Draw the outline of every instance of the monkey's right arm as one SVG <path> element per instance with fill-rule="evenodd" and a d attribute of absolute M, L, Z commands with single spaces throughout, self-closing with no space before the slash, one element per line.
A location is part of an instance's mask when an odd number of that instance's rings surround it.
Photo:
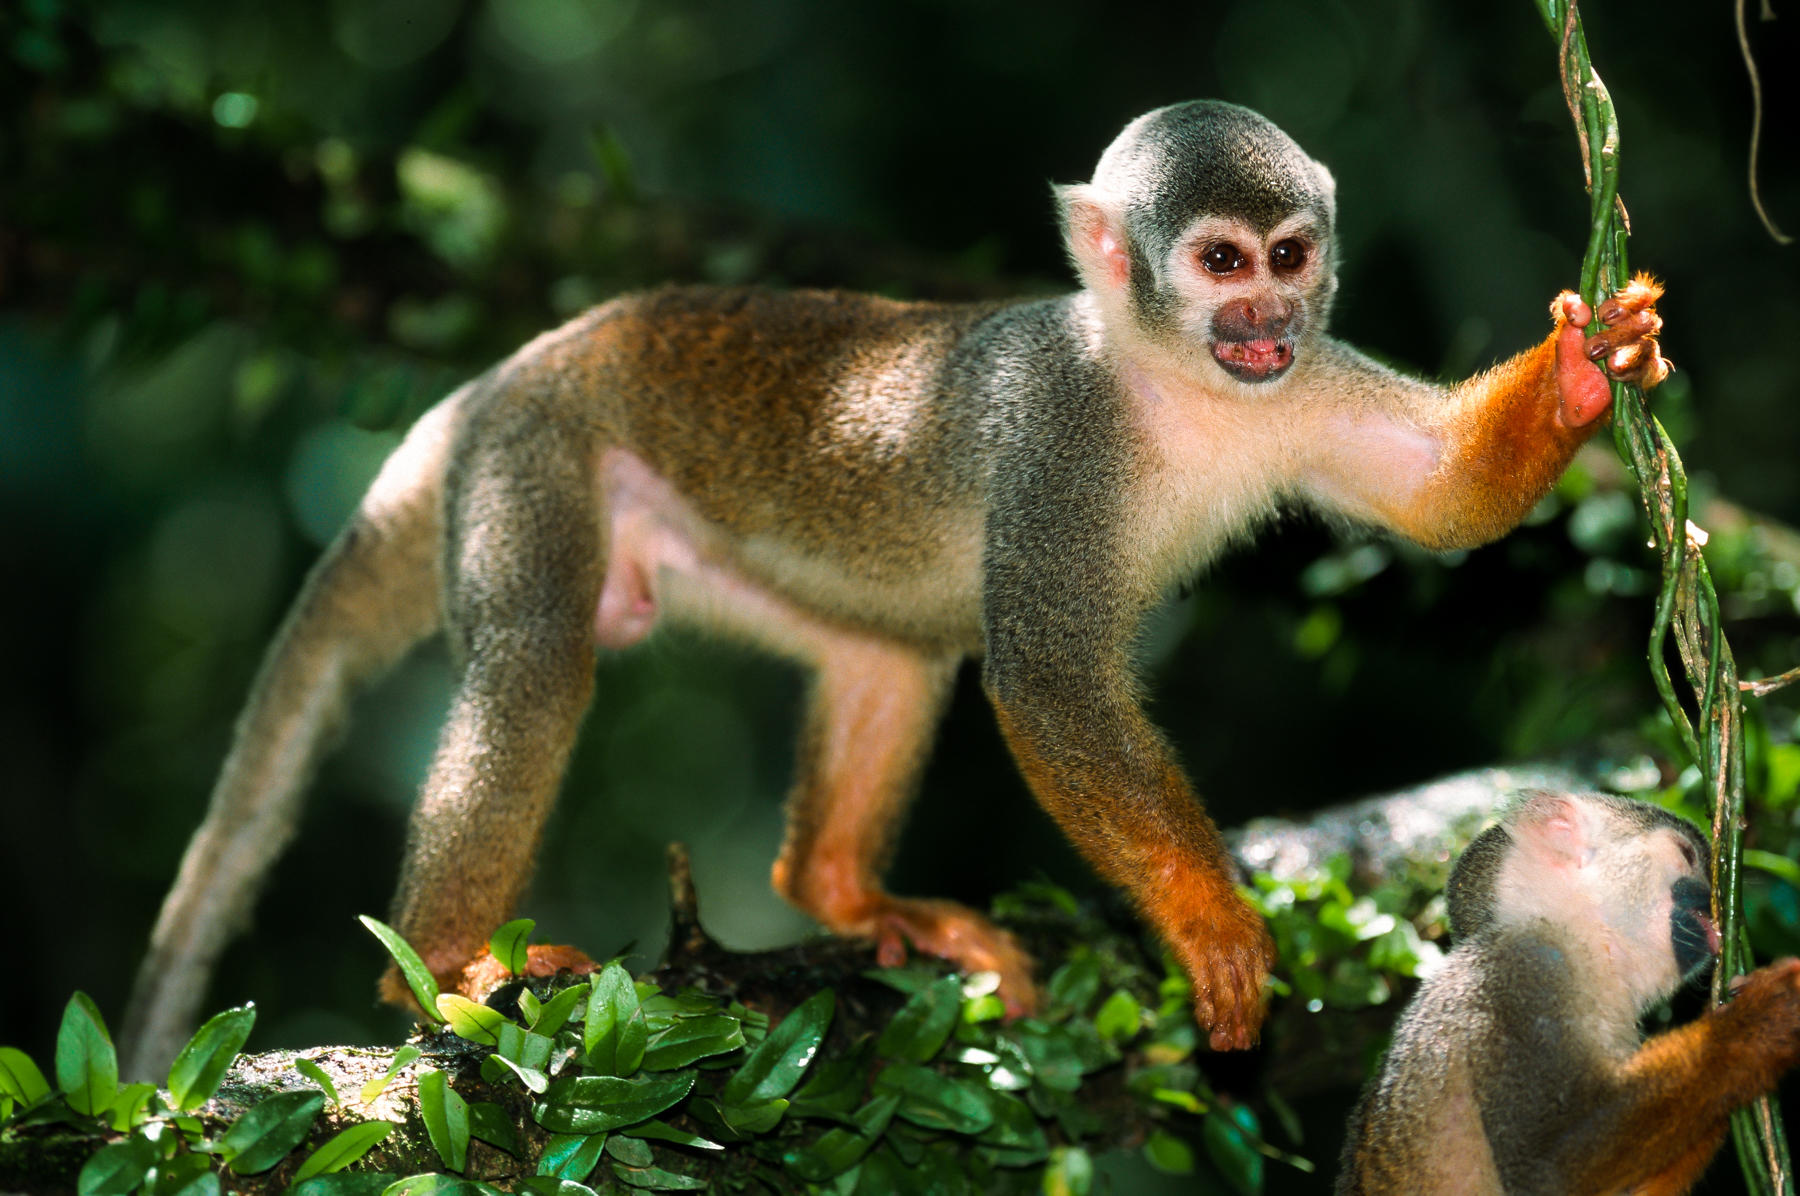
<path fill-rule="evenodd" d="M 1511 1026 L 1505 1046 L 1489 1052 L 1490 1081 L 1478 1091 L 1483 1123 L 1508 1192 L 1547 1191 L 1582 1196 L 1622 1192 L 1659 1196 L 1687 1192 L 1714 1155 L 1733 1111 L 1773 1088 L 1782 1074 L 1800 1062 L 1800 960 L 1786 959 L 1764 967 L 1742 979 L 1734 999 L 1692 1022 L 1651 1038 L 1622 1061 L 1571 1048 L 1568 1019 L 1542 1016 L 1544 991 L 1525 978 L 1512 976 L 1502 986 L 1520 1008 L 1498 1020 Z M 1546 1060 L 1563 1060 L 1564 1075 L 1545 1074 Z"/>

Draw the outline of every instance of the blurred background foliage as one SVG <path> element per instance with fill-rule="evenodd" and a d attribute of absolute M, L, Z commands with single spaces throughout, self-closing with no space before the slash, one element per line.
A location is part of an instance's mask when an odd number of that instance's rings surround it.
<path fill-rule="evenodd" d="M 0 700 L 0 863 L 11 968 L 0 993 L 0 1037 L 44 1058 L 63 999 L 79 985 L 115 1019 L 156 907 L 202 807 L 261 648 L 308 565 L 408 422 L 452 385 L 563 318 L 618 291 L 670 281 L 830 285 L 941 299 L 1049 292 L 1067 286 L 1046 183 L 1081 179 L 1125 119 L 1173 99 L 1217 95 L 1261 108 L 1336 172 L 1343 240 L 1336 332 L 1405 369 L 1462 376 L 1541 337 L 1550 296 L 1573 282 L 1587 225 L 1578 162 L 1549 44 L 1533 6 L 1390 0 L 1239 0 L 1194 4 L 926 0 L 864 4 L 753 0 L 13 0 L 0 6 L 0 505 L 10 581 L 0 591 L 8 644 Z M 1573 754 L 1616 764 L 1638 790 L 1681 784 L 1640 655 L 1652 586 L 1636 506 L 1603 453 L 1585 459 L 1524 529 L 1498 546 L 1442 559 L 1295 521 L 1174 599 L 1145 632 L 1156 711 L 1221 821 L 1306 810 L 1472 764 Z M 1667 350 L 1681 368 L 1656 403 L 1703 490 L 1739 505 L 1699 511 L 1746 676 L 1800 662 L 1800 458 L 1792 366 L 1800 269 L 1755 223 L 1743 179 L 1750 97 L 1727 6 L 1589 2 L 1590 45 L 1621 107 L 1635 262 L 1667 278 Z M 789 668 L 671 634 L 600 666 L 599 694 L 526 907 L 545 938 L 654 957 L 663 931 L 662 844 L 676 836 L 692 845 L 704 918 L 728 944 L 789 941 L 806 927 L 768 892 L 800 680 Z M 442 649 L 429 649 L 369 694 L 319 781 L 298 840 L 219 974 L 214 1003 L 259 1002 L 258 1047 L 391 1038 L 400 1022 L 370 1000 L 381 957 L 351 916 L 386 910 L 411 796 L 431 750 L 450 679 Z M 964 677 L 895 867 L 896 887 L 983 902 L 1000 885 L 1040 874 L 1091 887 L 1084 868 L 1022 790 L 971 675 Z M 1792 692 L 1753 704 L 1755 847 L 1791 857 L 1800 760 Z M 1765 132 L 1764 193 L 1775 218 L 1800 232 L 1800 180 L 1791 125 Z M 1794 888 L 1762 881 L 1754 924 L 1769 949 L 1800 947 Z M 1797 16 L 1751 29 L 1763 63 L 1792 62 Z M 1767 79 L 1774 112 L 1795 99 L 1791 71 Z"/>

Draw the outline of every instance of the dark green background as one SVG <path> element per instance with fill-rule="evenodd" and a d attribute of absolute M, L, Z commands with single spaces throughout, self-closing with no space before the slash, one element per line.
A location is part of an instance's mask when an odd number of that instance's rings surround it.
<path fill-rule="evenodd" d="M 16 0 L 0 9 L 0 511 L 3 527 L 0 852 L 7 946 L 0 1037 L 46 1061 L 60 1005 L 79 986 L 115 1021 L 153 914 L 203 802 L 261 647 L 306 567 L 406 420 L 452 384 L 591 300 L 667 279 L 819 284 L 956 298 L 1066 286 L 1047 184 L 1082 179 L 1123 121 L 1163 102 L 1215 95 L 1261 108 L 1337 174 L 1342 238 L 1336 332 L 1399 365 L 1460 377 L 1540 338 L 1550 297 L 1575 279 L 1587 214 L 1552 46 L 1533 5 L 1387 0 L 1098 5 L 997 0 L 857 4 L 732 0 L 201 2 Z M 1388 547 L 1345 546 L 1304 521 L 1222 564 L 1147 637 L 1155 708 L 1222 822 L 1305 809 L 1474 764 L 1574 750 L 1636 726 L 1655 706 L 1638 654 L 1648 607 L 1630 507 L 1570 501 L 1602 532 L 1547 515 L 1504 545 L 1442 562 Z M 1667 278 L 1667 351 L 1682 370 L 1657 401 L 1697 476 L 1748 507 L 1800 522 L 1792 360 L 1800 329 L 1795 257 L 1756 226 L 1743 180 L 1750 97 L 1726 5 L 1595 3 L 1585 7 L 1594 57 L 1620 104 L 1635 261 Z M 600 666 L 600 692 L 526 908 L 546 935 L 602 956 L 632 942 L 648 962 L 663 930 L 662 843 L 679 836 L 693 847 L 704 916 L 727 942 L 767 945 L 804 929 L 768 892 L 799 679 L 741 653 L 673 635 Z M 432 744 L 449 677 L 435 648 L 365 698 L 344 748 L 325 765 L 296 843 L 217 977 L 214 1003 L 259 1002 L 255 1047 L 393 1037 L 402 1023 L 370 1003 L 381 954 L 352 916 L 386 911 L 407 806 Z M 1022 791 L 970 676 L 960 690 L 895 870 L 898 888 L 981 901 L 1000 884 L 1041 873 L 1084 886 L 1086 871 Z M 1793 128 L 1778 124 L 1765 144 L 1765 195 L 1777 218 L 1800 230 Z M 1744 630 L 1745 672 L 1788 668 L 1800 653 L 1791 609 Z M 1796 15 L 1754 32 L 1765 63 L 1792 63 Z M 1791 737 L 1793 706 L 1775 705 L 1771 725 Z M 1793 83 L 1773 81 L 1771 105 L 1793 101 Z"/>

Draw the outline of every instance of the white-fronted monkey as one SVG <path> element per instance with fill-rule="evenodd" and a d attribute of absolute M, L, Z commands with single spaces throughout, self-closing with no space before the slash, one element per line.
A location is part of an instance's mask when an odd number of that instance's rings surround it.
<path fill-rule="evenodd" d="M 1715 1153 L 1733 1110 L 1762 1094 L 1800 1060 L 1800 960 L 1786 959 L 1739 979 L 1733 1000 L 1686 1025 L 1643 1041 L 1638 1019 L 1711 964 L 1719 937 L 1709 914 L 1708 845 L 1694 827 L 1657 806 L 1612 796 L 1531 794 L 1470 844 L 1450 877 L 1447 903 L 1457 946 L 1403 1014 L 1387 1057 L 1352 1118 L 1337 1191 L 1348 1196 L 1594 1196 L 1606 1193 L 1671 1196 L 1687 1192 Z"/>
<path fill-rule="evenodd" d="M 1061 299 L 1006 305 L 906 303 L 840 293 L 673 289 L 618 298 L 541 337 L 440 403 L 415 426 L 310 578 L 265 661 L 203 824 L 158 922 L 128 1021 L 142 1066 L 170 1053 L 195 1011 L 216 955 L 290 831 L 300 790 L 349 690 L 434 631 L 447 634 L 461 680 L 414 818 L 394 917 L 442 981 L 455 984 L 516 901 L 594 683 L 595 651 L 631 646 L 665 618 L 696 623 L 800 659 L 814 671 L 775 888 L 835 932 L 872 938 L 890 962 L 912 948 L 999 973 L 1013 1009 L 1031 1005 L 1030 962 L 1007 935 L 960 905 L 887 895 L 879 878 L 960 660 L 977 656 L 1002 729 L 1034 794 L 1102 874 L 1125 887 L 1192 976 L 1197 1016 L 1217 1048 L 1254 1042 L 1272 945 L 1170 748 L 1142 711 L 1131 649 L 1142 615 L 1163 593 L 1287 506 L 1390 530 L 1434 549 L 1479 544 L 1511 529 L 1544 493 L 1608 407 L 1607 369 L 1650 386 L 1663 377 L 1652 284 L 1633 285 L 1600 311 L 1610 330 L 1585 338 L 1591 312 L 1572 294 L 1557 299 L 1549 338 L 1493 371 L 1450 389 L 1398 376 L 1323 333 L 1335 283 L 1333 179 L 1268 120 L 1230 104 L 1195 101 L 1135 120 L 1106 151 L 1091 183 L 1058 190 L 1067 241 L 1083 289 Z M 544 968 L 581 958 L 544 949 Z"/>

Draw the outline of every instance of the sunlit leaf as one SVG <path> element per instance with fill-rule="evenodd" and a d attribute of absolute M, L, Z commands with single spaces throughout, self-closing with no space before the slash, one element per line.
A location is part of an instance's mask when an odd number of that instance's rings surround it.
<path fill-rule="evenodd" d="M 32 1059 L 20 1050 L 10 1047 L 0 1047 L 0 1093 L 9 1096 L 24 1106 L 33 1105 L 50 1093 L 49 1086 L 40 1070 Z"/>
<path fill-rule="evenodd" d="M 526 974 L 529 960 L 528 948 L 531 934 L 535 927 L 535 921 L 528 918 L 521 918 L 506 923 L 496 930 L 489 941 L 489 949 L 492 954 L 512 976 L 522 976 Z"/>
<path fill-rule="evenodd" d="M 441 1020 L 436 1012 L 439 990 L 435 979 L 420 957 L 395 930 L 376 919 L 363 915 L 358 919 L 383 945 L 401 971 L 420 1008 L 428 1019 L 435 1023 Z"/>
<path fill-rule="evenodd" d="M 76 992 L 66 1005 L 56 1043 L 55 1066 L 59 1087 L 71 1108 L 80 1113 L 96 1116 L 109 1107 L 117 1093 L 117 1057 L 101 1015 L 91 999 L 85 993 Z"/>
<path fill-rule="evenodd" d="M 637 991 L 629 976 L 619 964 L 612 963 L 589 977 L 589 994 L 583 1029 L 584 1052 L 589 1066 L 598 1072 L 627 1077 L 639 1067 L 648 1034 Z"/>
<path fill-rule="evenodd" d="M 508 1021 L 501 1012 L 456 993 L 442 993 L 436 999 L 435 1008 L 440 1017 L 458 1037 L 487 1046 L 498 1046 L 501 1026 Z"/>
<path fill-rule="evenodd" d="M 236 1119 L 219 1139 L 219 1149 L 231 1170 L 238 1174 L 257 1174 L 274 1166 L 303 1140 L 324 1105 L 324 1094 L 311 1090 L 278 1093 L 263 1100 Z"/>
<path fill-rule="evenodd" d="M 212 1172 L 213 1160 L 205 1154 L 195 1153 L 164 1160 L 156 1165 L 153 1196 L 220 1196 L 221 1186 L 218 1176 Z"/>
<path fill-rule="evenodd" d="M 419 1078 L 418 1101 L 420 1113 L 435 1151 L 449 1169 L 460 1172 L 465 1168 L 470 1134 L 468 1107 L 463 1097 L 448 1086 L 447 1078 L 443 1072 L 435 1069 L 426 1072 Z"/>
<path fill-rule="evenodd" d="M 341 1105 L 342 1101 L 329 1075 L 315 1061 L 305 1058 L 295 1058 L 295 1069 L 319 1085 L 331 1103 L 335 1105 Z"/>
<path fill-rule="evenodd" d="M 1090 1196 L 1093 1186 L 1094 1168 L 1091 1156 L 1081 1147 L 1061 1147 L 1053 1151 L 1044 1171 L 1042 1185 L 1044 1196 Z"/>
<path fill-rule="evenodd" d="M 372 1121 L 351 1126 L 338 1133 L 311 1153 L 296 1171 L 292 1179 L 296 1183 L 315 1176 L 339 1171 L 361 1158 L 378 1143 L 390 1135 L 396 1127 L 392 1122 Z"/>
<path fill-rule="evenodd" d="M 1168 1174 L 1187 1175 L 1194 1173 L 1195 1158 L 1191 1147 L 1184 1141 L 1165 1131 L 1157 1130 L 1150 1134 L 1143 1147 L 1144 1156 L 1156 1169 Z"/>
<path fill-rule="evenodd" d="M 721 1102 L 726 1105 L 747 1105 L 786 1096 L 797 1084 L 811 1062 L 830 1025 L 835 1009 L 835 992 L 825 988 L 809 997 L 787 1015 L 749 1054 L 721 1091 Z"/>
<path fill-rule="evenodd" d="M 206 1021 L 178 1054 L 170 1068 L 168 1083 L 172 1107 L 183 1112 L 195 1110 L 211 1098 L 249 1035 L 256 1017 L 253 1003 L 218 1013 Z"/>
<path fill-rule="evenodd" d="M 147 1119 L 149 1102 L 158 1090 L 152 1083 L 140 1082 L 121 1087 L 105 1114 L 106 1121 L 115 1131 L 124 1132 L 133 1128 Z"/>
<path fill-rule="evenodd" d="M 364 1104 L 372 1102 L 377 1098 L 401 1071 L 421 1057 L 421 1051 L 416 1046 L 406 1045 L 397 1049 L 392 1062 L 387 1070 L 380 1076 L 367 1082 L 359 1092 L 359 1098 Z"/>

